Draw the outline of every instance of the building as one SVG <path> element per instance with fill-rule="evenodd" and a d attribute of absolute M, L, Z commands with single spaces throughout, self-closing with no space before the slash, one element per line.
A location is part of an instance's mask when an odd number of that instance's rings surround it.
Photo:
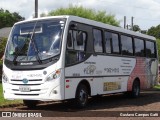
<path fill-rule="evenodd" d="M 1 37 L 2 38 L 8 38 L 9 35 L 11 30 L 11 27 L 7 27 L 0 29 L 0 45 L 2 41 Z M 0 60 L 4 59 L 3 58 L 3 53 L 4 52 L 0 51 Z"/>
<path fill-rule="evenodd" d="M 4 38 L 2 37 L 8 38 L 9 34 L 11 30 L 11 27 L 6 27 L 1 29 L 0 30 L 0 38 Z"/>

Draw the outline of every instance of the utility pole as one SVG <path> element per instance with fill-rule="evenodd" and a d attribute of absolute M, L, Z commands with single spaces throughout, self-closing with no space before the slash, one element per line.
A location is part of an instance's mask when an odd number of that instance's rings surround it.
<path fill-rule="evenodd" d="M 134 17 L 132 15 L 131 20 L 131 29 L 133 32 L 133 24 L 134 26 L 133 21 Z"/>
<path fill-rule="evenodd" d="M 126 29 L 126 16 L 124 16 L 124 29 Z"/>
<path fill-rule="evenodd" d="M 38 18 L 38 0 L 35 0 L 35 18 Z"/>

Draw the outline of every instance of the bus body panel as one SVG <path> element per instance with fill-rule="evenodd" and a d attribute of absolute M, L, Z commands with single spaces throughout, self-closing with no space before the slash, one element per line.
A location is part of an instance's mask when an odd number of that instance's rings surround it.
<path fill-rule="evenodd" d="M 98 56 L 92 56 L 85 61 L 76 65 L 70 66 L 72 67 L 66 67 L 65 70 L 65 74 L 66 80 L 69 80 L 69 84 L 68 85 L 66 81 L 66 85 L 67 85 L 71 86 L 69 88 L 65 88 L 65 98 L 74 98 L 75 96 L 77 87 L 79 82 L 83 80 L 87 80 L 90 85 L 91 91 L 91 95 L 105 94 L 110 93 L 122 92 L 127 91 L 127 85 L 129 77 L 134 68 L 136 64 L 136 59 L 134 58 L 128 58 L 112 56 L 96 55 Z M 70 94 L 70 91 L 72 91 L 72 94 Z"/>
<path fill-rule="evenodd" d="M 135 79 L 139 78 L 140 82 L 140 85 L 141 89 L 146 89 L 154 86 L 156 82 L 157 78 L 157 63 L 158 63 L 156 59 L 136 58 L 130 58 L 111 56 L 106 56 L 100 55 L 98 56 L 92 56 L 82 63 L 65 68 L 65 76 L 67 77 L 65 81 L 66 86 L 65 91 L 65 98 L 67 99 L 71 98 L 75 98 L 76 90 L 79 83 L 83 80 L 87 80 L 90 85 L 91 91 L 91 96 L 103 94 L 131 91 L 133 82 Z M 105 63 L 109 63 L 110 64 L 105 64 Z M 104 62 L 99 62 L 102 61 Z"/>
<path fill-rule="evenodd" d="M 66 67 L 65 72 L 65 76 L 68 77 L 78 77 L 87 76 L 85 77 L 91 76 L 95 77 L 97 76 L 101 77 L 106 76 L 129 76 L 134 68 L 136 63 L 136 59 L 135 58 L 123 57 L 112 56 L 102 55 L 91 55 L 86 61 L 73 65 Z"/>

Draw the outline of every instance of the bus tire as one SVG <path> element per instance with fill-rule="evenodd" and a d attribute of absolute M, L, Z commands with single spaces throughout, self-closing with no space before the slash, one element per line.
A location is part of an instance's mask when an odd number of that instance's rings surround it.
<path fill-rule="evenodd" d="M 80 84 L 77 89 L 76 94 L 76 107 L 81 108 L 87 107 L 86 106 L 88 102 L 88 90 L 86 86 L 87 85 L 81 84 Z"/>
<path fill-rule="evenodd" d="M 35 108 L 37 106 L 38 102 L 37 100 L 23 100 L 24 105 L 31 109 Z"/>
<path fill-rule="evenodd" d="M 140 93 L 140 82 L 138 80 L 134 80 L 132 87 L 131 96 L 132 98 L 136 98 L 139 97 Z"/>

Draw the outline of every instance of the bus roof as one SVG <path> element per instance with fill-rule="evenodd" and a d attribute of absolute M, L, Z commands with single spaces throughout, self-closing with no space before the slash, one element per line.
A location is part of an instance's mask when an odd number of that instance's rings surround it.
<path fill-rule="evenodd" d="M 108 24 L 103 23 L 92 20 L 91 20 L 84 18 L 76 16 L 68 15 L 62 15 L 60 16 L 52 16 L 39 18 L 35 18 L 28 20 L 21 21 L 14 24 L 16 24 L 23 23 L 32 21 L 41 20 L 46 20 L 55 18 L 59 18 L 64 19 L 62 18 L 67 18 L 69 22 L 71 21 L 75 21 L 77 22 L 86 24 L 91 25 L 97 27 L 103 28 L 114 31 L 120 32 L 122 33 L 131 35 L 139 37 L 148 39 L 152 40 L 156 40 L 156 38 L 152 36 L 147 35 L 137 32 L 132 31 L 130 30 L 124 29 L 120 27 L 113 26 Z"/>

